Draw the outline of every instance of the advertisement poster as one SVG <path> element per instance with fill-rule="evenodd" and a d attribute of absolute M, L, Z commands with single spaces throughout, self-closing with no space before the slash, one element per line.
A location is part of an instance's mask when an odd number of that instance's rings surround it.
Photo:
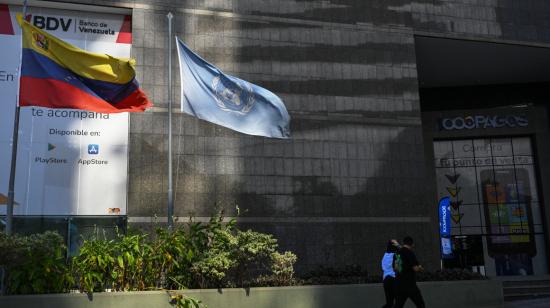
<path fill-rule="evenodd" d="M 126 215 L 127 182 L 128 114 L 106 114 L 70 109 L 52 109 L 36 107 L 21 107 L 15 188 L 15 215 Z M 27 12 L 31 23 L 72 44 L 89 51 L 108 54 L 118 57 L 129 57 L 131 45 L 131 16 L 125 15 L 29 7 Z M 0 214 L 5 214 L 8 188 L 14 115 L 18 90 L 18 74 L 21 49 L 21 32 L 16 20 L 16 13 L 21 13 L 22 7 L 0 4 L 0 134 Z"/>

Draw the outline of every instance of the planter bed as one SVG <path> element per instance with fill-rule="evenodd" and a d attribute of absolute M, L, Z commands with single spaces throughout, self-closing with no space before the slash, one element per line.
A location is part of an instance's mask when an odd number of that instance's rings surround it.
<path fill-rule="evenodd" d="M 214 289 L 186 290 L 180 292 L 186 295 L 200 300 L 210 308 L 322 308 L 345 307 L 381 307 L 384 303 L 384 294 L 381 284 L 357 284 L 353 285 L 338 285 L 258 288 L 242 289 Z M 0 307 L 33 308 L 46 307 L 69 308 L 77 308 L 98 307 L 105 308 L 172 307 L 169 302 L 169 295 L 167 291 L 147 291 L 139 292 L 95 293 L 90 296 L 78 293 L 66 294 L 0 296 Z M 503 303 L 502 282 L 493 280 L 473 280 L 469 281 L 441 281 L 419 282 L 427 307 L 461 308 L 466 307 L 498 307 Z M 406 307 L 414 307 L 410 301 Z"/>

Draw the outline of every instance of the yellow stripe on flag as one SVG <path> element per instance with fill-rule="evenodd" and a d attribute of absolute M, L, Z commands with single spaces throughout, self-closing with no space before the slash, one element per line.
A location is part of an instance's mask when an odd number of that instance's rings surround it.
<path fill-rule="evenodd" d="M 103 81 L 120 84 L 125 84 L 131 81 L 135 76 L 135 59 L 117 58 L 108 55 L 88 52 L 63 41 L 32 25 L 24 19 L 18 13 L 17 20 L 23 31 L 23 48 L 31 49 L 49 58 L 61 66 L 83 77 Z"/>

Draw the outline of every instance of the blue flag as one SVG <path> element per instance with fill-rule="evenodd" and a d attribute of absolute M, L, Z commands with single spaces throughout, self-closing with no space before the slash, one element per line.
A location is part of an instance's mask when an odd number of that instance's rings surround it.
<path fill-rule="evenodd" d="M 181 86 L 181 111 L 202 119 L 246 134 L 277 138 L 290 138 L 289 124 L 290 117 L 281 99 L 268 90 L 232 76 L 224 74 L 221 70 L 204 60 L 188 48 L 180 39 L 176 38 L 180 66 Z"/>
<path fill-rule="evenodd" d="M 440 199 L 439 204 L 439 215 L 440 231 L 440 235 L 443 237 L 449 237 L 451 234 L 451 216 L 450 205 L 451 201 L 450 197 L 444 197 Z"/>

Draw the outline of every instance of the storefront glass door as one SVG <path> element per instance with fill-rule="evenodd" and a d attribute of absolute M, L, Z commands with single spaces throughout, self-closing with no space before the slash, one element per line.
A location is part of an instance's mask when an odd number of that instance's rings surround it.
<path fill-rule="evenodd" d="M 538 195 L 534 156 L 530 138 L 526 137 L 516 138 L 493 138 L 439 141 L 434 141 L 434 149 L 438 194 L 440 198 L 447 196 L 451 197 L 451 213 L 453 252 L 453 257 L 445 261 L 445 266 L 469 268 L 480 271 L 490 276 L 519 275 L 546 275 L 547 269 L 540 206 Z"/>

